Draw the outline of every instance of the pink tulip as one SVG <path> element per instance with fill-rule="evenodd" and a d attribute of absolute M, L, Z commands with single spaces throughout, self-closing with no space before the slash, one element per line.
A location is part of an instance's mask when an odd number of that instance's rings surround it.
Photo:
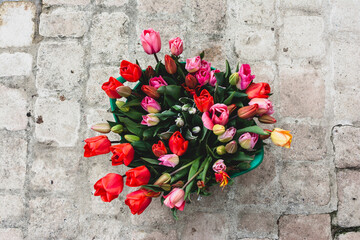
<path fill-rule="evenodd" d="M 148 29 L 143 31 L 140 37 L 141 41 L 143 47 L 145 52 L 148 54 L 154 54 L 160 51 L 161 47 L 161 41 L 159 32 L 154 31 L 152 28 L 150 28 Z"/>
<path fill-rule="evenodd" d="M 186 64 L 185 68 L 189 73 L 193 73 L 197 71 L 201 68 L 201 60 L 200 56 L 197 56 L 197 57 L 186 59 Z"/>
<path fill-rule="evenodd" d="M 161 110 L 161 106 L 160 105 L 157 101 L 152 98 L 148 96 L 147 96 L 142 100 L 141 105 L 145 111 L 146 111 L 150 113 L 157 113 Z"/>
<path fill-rule="evenodd" d="M 202 120 L 204 125 L 207 129 L 212 130 L 214 125 L 216 124 L 225 125 L 227 124 L 229 117 L 229 111 L 226 105 L 224 104 L 219 104 L 219 103 L 211 106 L 208 112 L 204 112 L 202 116 Z"/>
<path fill-rule="evenodd" d="M 211 86 L 215 86 L 217 81 L 216 76 L 215 78 L 215 73 L 217 73 L 221 71 L 217 69 L 216 70 L 212 70 L 210 73 L 210 76 L 209 83 Z"/>
<path fill-rule="evenodd" d="M 179 188 L 174 188 L 169 194 L 164 196 L 165 199 L 163 203 L 168 207 L 170 208 L 174 208 L 174 207 L 179 210 L 182 211 L 184 210 L 185 202 L 184 198 L 185 194 L 184 190 Z"/>
<path fill-rule="evenodd" d="M 183 41 L 178 37 L 174 38 L 169 41 L 169 46 L 172 54 L 176 56 L 179 56 L 183 51 Z"/>
<path fill-rule="evenodd" d="M 251 69 L 249 64 L 242 64 L 238 73 L 240 78 L 240 79 L 236 85 L 238 89 L 243 90 L 245 90 L 249 85 L 255 77 L 255 75 L 251 75 Z"/>
<path fill-rule="evenodd" d="M 242 134 L 239 138 L 239 143 L 241 147 L 247 150 L 253 150 L 253 149 L 259 138 L 259 135 L 255 133 L 250 133 L 249 132 Z"/>
<path fill-rule="evenodd" d="M 168 85 L 166 81 L 160 76 L 158 77 L 154 77 L 149 80 L 149 85 L 156 88 L 157 89 L 162 86 L 166 86 Z"/>
<path fill-rule="evenodd" d="M 160 121 L 159 118 L 154 115 L 154 114 L 151 113 L 143 116 L 142 115 L 143 120 L 141 122 L 142 125 L 153 126 L 157 125 Z"/>
<path fill-rule="evenodd" d="M 249 106 L 256 104 L 258 104 L 258 106 L 257 115 L 260 116 L 265 115 L 263 114 L 270 115 L 274 113 L 273 107 L 271 101 L 265 98 L 254 98 L 249 102 Z"/>
<path fill-rule="evenodd" d="M 212 169 L 213 167 L 213 171 L 217 172 L 217 173 L 221 171 L 225 171 L 226 169 L 226 165 L 224 164 L 224 160 L 220 159 L 218 160 L 214 163 Z"/>
<path fill-rule="evenodd" d="M 201 63 L 201 69 L 206 69 L 209 73 L 211 70 L 211 63 L 204 60 L 202 60 Z"/>
<path fill-rule="evenodd" d="M 157 159 L 160 161 L 159 165 L 162 165 L 170 167 L 174 167 L 179 163 L 179 159 L 178 155 L 174 154 L 166 154 L 161 156 Z"/>
<path fill-rule="evenodd" d="M 218 136 L 218 140 L 223 143 L 228 142 L 232 140 L 236 133 L 236 129 L 233 127 L 231 127 L 227 129 L 222 135 Z"/>
<path fill-rule="evenodd" d="M 200 85 L 202 86 L 208 83 L 210 78 L 210 72 L 205 69 L 202 68 L 198 71 L 197 71 L 195 75 Z"/>

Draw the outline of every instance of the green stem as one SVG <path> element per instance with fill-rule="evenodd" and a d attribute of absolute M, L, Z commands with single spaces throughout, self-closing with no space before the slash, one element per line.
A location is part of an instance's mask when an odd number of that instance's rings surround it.
<path fill-rule="evenodd" d="M 200 174 L 203 170 L 203 168 L 202 168 L 198 170 L 188 181 L 182 188 L 184 190 L 189 183 L 193 181 L 196 176 Z"/>
<path fill-rule="evenodd" d="M 171 176 L 180 171 L 192 165 L 192 163 L 198 159 L 198 158 L 194 160 L 183 166 L 171 173 L 170 174 Z M 199 158 L 201 158 L 200 156 Z"/>
<path fill-rule="evenodd" d="M 155 52 L 154 54 L 153 54 L 157 62 L 158 64 L 159 62 L 159 60 Z"/>

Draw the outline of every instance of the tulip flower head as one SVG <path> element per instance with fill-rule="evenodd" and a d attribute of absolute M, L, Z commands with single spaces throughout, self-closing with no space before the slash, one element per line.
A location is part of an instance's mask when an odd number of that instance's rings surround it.
<path fill-rule="evenodd" d="M 154 31 L 152 28 L 150 28 L 148 29 L 143 31 L 140 37 L 143 48 L 146 53 L 149 54 L 149 55 L 158 53 L 161 49 L 161 40 L 159 32 Z"/>
<path fill-rule="evenodd" d="M 174 188 L 170 193 L 164 196 L 165 199 L 163 204 L 170 208 L 174 208 L 174 207 L 179 210 L 182 211 L 184 210 L 185 202 L 184 198 L 185 194 L 184 190 L 180 188 Z"/>
<path fill-rule="evenodd" d="M 97 181 L 94 186 L 95 191 L 94 195 L 96 196 L 100 196 L 103 202 L 110 202 L 114 199 L 118 197 L 121 192 L 123 191 L 123 187 L 124 183 L 123 182 L 123 178 L 120 174 L 110 173 L 105 176 Z"/>

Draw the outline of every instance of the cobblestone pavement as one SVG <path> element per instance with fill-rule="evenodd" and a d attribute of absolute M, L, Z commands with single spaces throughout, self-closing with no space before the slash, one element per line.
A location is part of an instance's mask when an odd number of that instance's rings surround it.
<path fill-rule="evenodd" d="M 0 148 L 0 239 L 132 239 L 136 240 L 155 239 L 201 240 L 222 239 L 271 239 L 360 240 L 360 122 L 359 99 L 360 47 L 360 3 L 356 0 L 190 0 L 184 1 L 158 0 L 37 0 L 33 2 L 1 2 L 0 11 Z M 141 65 L 154 64 L 154 59 L 143 52 L 139 39 L 141 30 L 150 27 L 160 30 L 163 42 L 162 56 L 168 49 L 167 39 L 179 36 L 185 40 L 185 56 L 191 57 L 205 49 L 206 57 L 215 67 L 224 68 L 225 57 L 233 66 L 238 62 L 251 64 L 257 81 L 271 82 L 278 127 L 292 130 L 294 137 L 292 149 L 268 148 L 263 164 L 257 169 L 236 179 L 235 184 L 223 191 L 213 187 L 214 195 L 188 205 L 176 224 L 168 210 L 155 200 L 141 216 L 132 216 L 124 202 L 125 193 L 111 203 L 102 203 L 100 199 L 92 196 L 93 184 L 108 172 L 125 171 L 121 166 L 111 167 L 105 156 L 83 159 L 82 139 L 96 135 L 88 129 L 92 124 L 113 119 L 107 111 L 109 101 L 99 86 L 111 76 L 117 76 L 121 59 L 138 60 Z"/>

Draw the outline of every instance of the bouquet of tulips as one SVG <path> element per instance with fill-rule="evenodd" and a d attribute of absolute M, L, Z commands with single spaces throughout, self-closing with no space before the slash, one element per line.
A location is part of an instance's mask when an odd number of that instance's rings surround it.
<path fill-rule="evenodd" d="M 141 214 L 148 206 L 153 198 L 160 197 L 162 203 L 171 209 L 175 217 L 177 210 L 184 211 L 185 203 L 191 201 L 191 193 L 202 195 L 209 195 L 209 187 L 217 184 L 222 188 L 232 182 L 232 178 L 249 170 L 254 157 L 263 153 L 263 140 L 269 137 L 275 145 L 289 148 L 292 138 L 290 132 L 277 128 L 272 130 L 263 129 L 257 126 L 257 122 L 272 124 L 276 122 L 272 115 L 274 111 L 271 101 L 267 99 L 271 93 L 270 86 L 264 82 L 255 83 L 249 64 L 238 65 L 233 73 L 227 61 L 225 72 L 212 68 L 210 62 L 204 60 L 204 54 L 181 61 L 180 56 L 183 51 L 183 41 L 178 37 L 169 41 L 171 55 L 165 55 L 163 63 L 156 55 L 161 49 L 160 34 L 152 29 L 143 30 L 141 37 L 142 46 L 147 54 L 153 54 L 157 63 L 154 67 L 149 66 L 143 71 L 138 64 L 123 60 L 120 65 L 120 77 L 116 79 L 112 77 L 101 86 L 112 102 L 111 110 L 115 117 L 115 121 L 93 125 L 92 130 L 105 134 L 111 132 L 115 133 L 111 142 L 106 135 L 96 136 L 85 140 L 85 158 L 102 154 L 112 153 L 111 161 L 113 166 L 124 164 L 130 169 L 124 174 L 116 173 L 109 173 L 94 184 L 95 196 L 100 196 L 104 202 L 109 202 L 118 197 L 123 190 L 124 185 L 139 188 L 126 196 L 125 204 L 129 206 L 132 214 Z M 125 81 L 138 83 L 133 89 L 126 85 Z"/>

